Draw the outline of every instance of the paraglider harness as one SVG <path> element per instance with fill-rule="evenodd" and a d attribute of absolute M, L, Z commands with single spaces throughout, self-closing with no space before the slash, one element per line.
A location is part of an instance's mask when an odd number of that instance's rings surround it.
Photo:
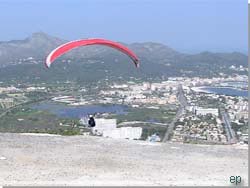
<path fill-rule="evenodd" d="M 90 127 L 95 127 L 95 121 L 93 117 L 90 117 L 88 121 L 89 128 Z"/>

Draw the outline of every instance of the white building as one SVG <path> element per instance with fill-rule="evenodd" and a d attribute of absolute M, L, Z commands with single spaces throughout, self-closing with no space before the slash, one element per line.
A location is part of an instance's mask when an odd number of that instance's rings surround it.
<path fill-rule="evenodd" d="M 14 99 L 12 98 L 6 98 L 4 99 L 0 99 L 0 107 L 3 108 L 9 108 L 15 105 L 14 103 Z"/>
<path fill-rule="evenodd" d="M 117 125 L 116 119 L 111 119 L 97 118 L 99 119 L 95 119 L 95 127 L 92 128 L 92 133 L 96 135 L 103 135 L 103 131 L 107 130 L 111 130 L 116 129 L 116 125 Z"/>
<path fill-rule="evenodd" d="M 95 135 L 97 135 L 105 137 L 115 138 L 132 139 L 140 139 L 142 134 L 142 128 L 140 127 L 125 127 L 117 128 L 117 123 L 116 119 L 111 119 L 97 118 L 99 119 L 95 119 L 95 127 L 92 128 L 92 133 Z M 82 118 L 83 119 L 81 119 L 84 123 L 86 120 Z"/>
<path fill-rule="evenodd" d="M 123 128 L 118 128 L 110 130 L 104 130 L 103 133 L 103 137 L 118 138 L 129 139 L 133 140 L 131 139 L 140 139 L 140 138 L 142 134 L 142 128 L 140 127 L 121 127 Z"/>
<path fill-rule="evenodd" d="M 197 115 L 204 115 L 211 114 L 217 116 L 219 115 L 218 109 L 216 108 L 196 108 L 195 113 Z"/>

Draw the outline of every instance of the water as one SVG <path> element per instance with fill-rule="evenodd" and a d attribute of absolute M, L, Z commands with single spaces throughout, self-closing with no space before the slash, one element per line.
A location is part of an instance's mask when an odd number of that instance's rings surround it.
<path fill-rule="evenodd" d="M 248 95 L 248 91 L 246 90 L 237 89 L 231 88 L 215 87 L 202 87 L 202 91 L 203 90 L 207 92 L 221 95 L 236 96 L 247 97 Z"/>
<path fill-rule="evenodd" d="M 243 89 L 247 90 L 248 84 L 248 82 L 242 81 L 229 81 L 227 82 L 223 82 L 219 84 L 219 86 L 230 87 L 237 89 Z"/>
<path fill-rule="evenodd" d="M 74 106 L 67 106 L 67 105 L 50 102 L 42 102 L 44 103 L 39 103 L 32 106 L 33 109 L 43 110 L 48 111 L 60 117 L 73 118 L 80 118 L 87 115 L 91 114 L 100 113 L 109 113 L 122 114 L 126 114 L 127 110 L 128 107 L 123 105 L 94 105 Z"/>

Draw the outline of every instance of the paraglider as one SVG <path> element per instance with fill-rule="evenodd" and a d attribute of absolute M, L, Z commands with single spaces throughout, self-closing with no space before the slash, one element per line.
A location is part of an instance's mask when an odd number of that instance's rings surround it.
<path fill-rule="evenodd" d="M 132 51 L 123 45 L 109 40 L 101 39 L 85 39 L 81 40 L 78 40 L 69 42 L 61 45 L 55 49 L 47 56 L 45 64 L 48 69 L 51 65 L 57 58 L 71 50 L 78 47 L 90 45 L 102 45 L 110 47 L 118 50 L 125 54 L 131 58 L 136 67 L 139 67 L 139 60 L 133 51 Z"/>

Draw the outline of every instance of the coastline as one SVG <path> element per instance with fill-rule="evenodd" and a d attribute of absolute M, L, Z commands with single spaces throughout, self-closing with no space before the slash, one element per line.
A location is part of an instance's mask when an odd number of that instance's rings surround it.
<path fill-rule="evenodd" d="M 199 92 L 208 93 L 212 93 L 204 88 L 206 88 L 206 86 L 200 86 L 198 87 L 192 87 L 191 90 L 195 92 Z"/>
<path fill-rule="evenodd" d="M 200 86 L 196 87 L 192 87 L 191 90 L 195 92 L 198 92 L 210 94 L 220 94 L 215 91 L 211 91 L 214 89 L 227 89 L 232 90 L 236 92 L 247 92 L 247 90 L 238 88 L 236 88 L 228 86 L 223 87 L 223 86 Z M 229 95 L 231 94 L 226 94 L 226 93 L 223 95 Z M 220 95 L 222 95 L 221 93 Z M 236 95 L 237 97 L 237 94 Z"/>

